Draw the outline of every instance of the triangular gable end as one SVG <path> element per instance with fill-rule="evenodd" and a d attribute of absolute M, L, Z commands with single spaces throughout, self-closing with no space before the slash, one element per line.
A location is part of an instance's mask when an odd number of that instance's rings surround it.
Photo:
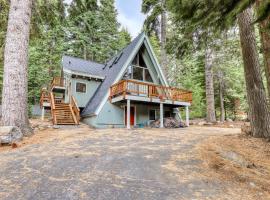
<path fill-rule="evenodd" d="M 130 65 L 142 46 L 144 44 L 148 53 L 150 57 L 151 61 L 155 68 L 161 81 L 161 84 L 165 86 L 168 86 L 168 84 L 163 72 L 156 57 L 152 47 L 149 40 L 148 36 L 143 33 L 142 36 L 136 46 L 130 54 L 124 65 L 123 65 L 121 70 L 120 72 L 114 81 L 112 85 L 120 81 L 124 75 L 129 65 Z M 105 104 L 109 97 L 109 87 L 108 90 L 106 94 L 97 108 L 95 112 L 95 115 L 98 115 Z"/>
<path fill-rule="evenodd" d="M 166 84 L 163 79 L 162 76 L 161 72 L 153 59 L 153 55 L 149 46 L 148 45 L 146 40 L 144 40 L 144 41 L 137 52 L 131 63 L 129 63 L 128 67 L 122 77 L 122 79 L 132 79 L 145 82 L 152 83 L 165 86 Z"/>

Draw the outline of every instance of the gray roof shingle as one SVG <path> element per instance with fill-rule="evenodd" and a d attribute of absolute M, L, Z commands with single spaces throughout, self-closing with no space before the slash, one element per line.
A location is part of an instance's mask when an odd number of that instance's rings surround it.
<path fill-rule="evenodd" d="M 95 114 L 96 109 L 97 109 L 108 91 L 110 87 L 114 82 L 117 76 L 120 72 L 123 66 L 127 61 L 127 60 L 134 49 L 136 47 L 142 36 L 144 36 L 144 33 L 142 33 L 136 37 L 132 42 L 119 53 L 108 62 L 106 63 L 108 64 L 103 65 L 102 76 L 106 78 L 104 80 L 101 84 L 87 104 L 85 108 L 82 112 L 82 117 L 90 115 Z"/>
<path fill-rule="evenodd" d="M 85 73 L 90 75 L 104 77 L 102 68 L 103 68 L 104 65 L 91 61 L 84 60 L 82 59 L 69 56 L 63 56 L 62 63 L 63 69 L 72 70 L 70 71 L 76 72 Z"/>

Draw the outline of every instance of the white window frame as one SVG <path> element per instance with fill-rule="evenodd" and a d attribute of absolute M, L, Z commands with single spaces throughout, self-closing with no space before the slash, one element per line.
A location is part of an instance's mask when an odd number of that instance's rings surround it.
<path fill-rule="evenodd" d="M 133 80 L 149 83 L 154 83 L 154 81 L 152 77 L 151 78 L 152 80 L 152 82 L 146 81 L 145 74 L 145 70 L 148 70 L 151 77 L 151 73 L 150 70 L 150 69 L 146 67 L 147 68 L 135 65 L 131 65 L 131 69 L 132 67 L 131 72 L 131 79 Z M 143 69 L 142 70 L 142 74 L 143 80 L 134 79 L 133 76 L 134 69 L 133 71 L 133 69 L 134 67 L 139 68 Z"/>

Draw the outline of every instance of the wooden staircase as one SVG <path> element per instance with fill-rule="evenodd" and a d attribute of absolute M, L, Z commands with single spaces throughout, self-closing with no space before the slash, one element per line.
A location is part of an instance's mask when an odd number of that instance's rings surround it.
<path fill-rule="evenodd" d="M 49 92 L 46 90 L 42 90 L 41 92 L 40 105 L 43 109 L 44 111 L 44 107 L 50 107 L 51 111 L 52 121 L 54 125 L 79 125 L 80 119 L 80 110 L 75 99 L 72 95 L 69 103 L 65 103 L 63 102 L 63 98 L 55 97 L 54 93 L 53 92 Z"/>
<path fill-rule="evenodd" d="M 55 125 L 77 125 L 79 124 L 80 116 L 80 111 L 74 98 L 75 97 L 71 97 L 70 103 L 63 103 L 62 101 L 56 100 L 53 93 L 51 91 L 50 95 L 51 99 L 51 113 L 54 126 Z"/>
<path fill-rule="evenodd" d="M 55 108 L 53 113 L 54 115 L 55 120 L 55 124 L 62 125 L 73 125 L 77 124 L 74 119 L 73 116 L 72 111 L 69 104 L 67 103 L 57 103 L 56 105 L 55 103 Z"/>

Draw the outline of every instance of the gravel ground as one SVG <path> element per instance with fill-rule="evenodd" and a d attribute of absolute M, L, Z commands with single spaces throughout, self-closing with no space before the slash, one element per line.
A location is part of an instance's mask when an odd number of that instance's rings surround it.
<path fill-rule="evenodd" d="M 266 199 L 255 193 L 247 187 L 242 187 L 230 182 L 208 177 L 204 175 L 207 171 L 204 167 L 197 151 L 196 146 L 211 136 L 240 133 L 240 129 L 232 128 L 191 127 L 184 129 L 137 129 L 128 131 L 124 129 L 116 129 L 94 130 L 83 125 L 78 128 L 72 128 L 66 127 L 41 131 L 24 143 L 19 144 L 19 148 L 0 152 L 1 159 L 0 164 L 0 199 L 7 200 L 33 199 L 72 200 L 80 199 L 137 200 L 143 200 L 202 199 Z"/>

